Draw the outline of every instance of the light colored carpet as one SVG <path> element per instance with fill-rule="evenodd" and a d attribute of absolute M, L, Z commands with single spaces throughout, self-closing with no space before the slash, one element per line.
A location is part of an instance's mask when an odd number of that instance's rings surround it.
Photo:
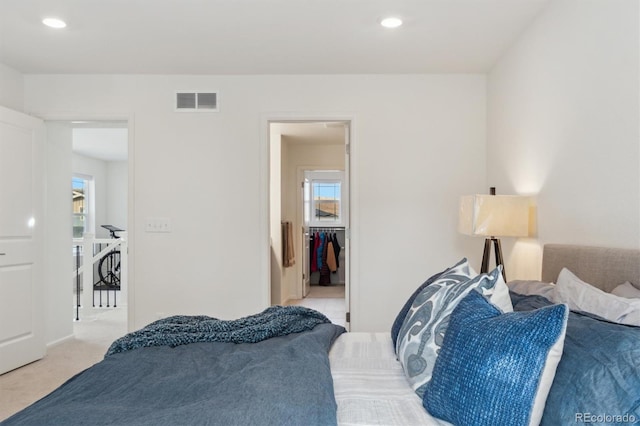
<path fill-rule="evenodd" d="M 45 358 L 10 372 L 0 375 L 0 421 L 31 404 L 46 395 L 76 374 L 102 360 L 110 344 L 116 339 L 126 333 L 126 307 L 120 306 L 116 308 L 98 308 L 89 310 L 84 316 L 85 320 L 74 323 L 74 337 L 54 346 L 48 348 Z"/>
<path fill-rule="evenodd" d="M 311 286 L 310 291 L 307 297 L 303 299 L 292 299 L 287 302 L 288 305 L 293 305 L 304 306 L 319 311 L 325 315 L 335 324 L 345 326 L 346 321 L 345 285 L 336 285 L 334 286 Z"/>
<path fill-rule="evenodd" d="M 336 285 L 326 286 L 312 285 L 310 287 L 310 291 L 307 297 L 310 298 L 345 298 L 345 285 Z"/>

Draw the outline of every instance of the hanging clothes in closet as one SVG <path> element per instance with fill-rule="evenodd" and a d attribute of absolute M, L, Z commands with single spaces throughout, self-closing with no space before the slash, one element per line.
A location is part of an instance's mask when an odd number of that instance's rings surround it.
<path fill-rule="evenodd" d="M 327 286 L 331 284 L 331 272 L 327 261 L 329 253 L 329 247 L 331 246 L 330 239 L 330 235 L 323 232 L 320 233 L 321 245 L 321 249 L 320 262 L 321 266 L 320 271 L 319 285 Z"/>
<path fill-rule="evenodd" d="M 310 263 L 310 271 L 311 273 L 319 271 L 318 270 L 317 258 L 316 253 L 318 248 L 317 244 L 319 244 L 319 234 L 316 232 L 310 232 L 310 238 L 309 247 L 310 251 L 309 255 Z"/>
<path fill-rule="evenodd" d="M 323 263 L 323 251 L 325 247 L 325 240 L 326 236 L 324 232 L 320 232 L 316 234 L 316 244 L 315 242 L 316 247 L 315 254 L 317 270 L 321 271 Z"/>
<path fill-rule="evenodd" d="M 332 238 L 334 249 L 336 265 L 336 270 L 332 271 L 335 273 L 340 266 L 339 260 L 340 250 L 341 252 L 341 247 L 337 237 L 337 235 L 334 231 Z"/>
<path fill-rule="evenodd" d="M 339 257 L 341 249 L 336 233 L 321 229 L 314 232 L 310 232 L 310 273 L 319 272 L 319 276 L 317 284 L 322 285 L 332 285 L 331 273 L 335 274 L 339 267 Z"/>
<path fill-rule="evenodd" d="M 331 234 L 327 234 L 328 241 L 327 242 L 327 257 L 326 262 L 330 272 L 337 272 L 337 265 L 335 253 L 335 245 L 334 238 Z"/>

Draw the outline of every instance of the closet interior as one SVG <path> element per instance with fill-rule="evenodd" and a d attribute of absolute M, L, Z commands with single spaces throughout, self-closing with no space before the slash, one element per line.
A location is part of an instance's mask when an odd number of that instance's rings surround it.
<path fill-rule="evenodd" d="M 319 285 L 323 286 L 338 285 L 345 285 L 346 280 L 345 267 L 345 227 L 310 227 L 307 234 L 309 251 L 309 269 L 310 285 Z"/>

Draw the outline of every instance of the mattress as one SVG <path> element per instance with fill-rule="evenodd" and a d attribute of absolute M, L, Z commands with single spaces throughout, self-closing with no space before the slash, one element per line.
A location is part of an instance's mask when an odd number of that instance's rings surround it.
<path fill-rule="evenodd" d="M 338 424 L 346 426 L 365 425 L 372 426 L 376 425 L 399 426 L 422 425 L 449 425 L 449 423 L 434 418 L 423 408 L 421 399 L 408 384 L 400 364 L 396 358 L 389 333 L 352 332 L 343 334 L 335 341 L 329 354 L 335 396 L 338 408 L 337 414 Z"/>

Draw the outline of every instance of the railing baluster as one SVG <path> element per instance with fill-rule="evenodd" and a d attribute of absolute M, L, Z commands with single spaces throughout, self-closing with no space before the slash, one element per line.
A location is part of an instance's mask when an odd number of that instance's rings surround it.
<path fill-rule="evenodd" d="M 96 307 L 96 298 L 95 291 L 99 291 L 98 298 L 99 307 L 103 307 L 103 291 L 106 291 L 106 307 L 111 307 L 111 298 L 113 298 L 113 307 L 117 308 L 117 291 L 126 288 L 127 282 L 127 234 L 124 230 L 119 238 L 113 239 L 96 239 L 93 234 L 85 233 L 82 239 L 74 239 L 74 245 L 76 252 L 76 269 L 73 276 L 76 280 L 76 320 L 79 320 L 79 307 L 84 306 L 91 306 Z M 105 265 L 107 269 L 105 279 L 109 283 L 103 283 L 99 277 L 95 283 L 94 274 L 97 264 L 103 257 L 116 250 L 120 252 L 120 256 L 110 256 L 106 261 Z M 80 296 L 80 286 L 86 293 Z M 109 294 L 109 289 L 113 289 L 113 295 Z M 113 270 L 118 267 L 118 271 Z M 80 258 L 82 253 L 82 261 Z"/>

